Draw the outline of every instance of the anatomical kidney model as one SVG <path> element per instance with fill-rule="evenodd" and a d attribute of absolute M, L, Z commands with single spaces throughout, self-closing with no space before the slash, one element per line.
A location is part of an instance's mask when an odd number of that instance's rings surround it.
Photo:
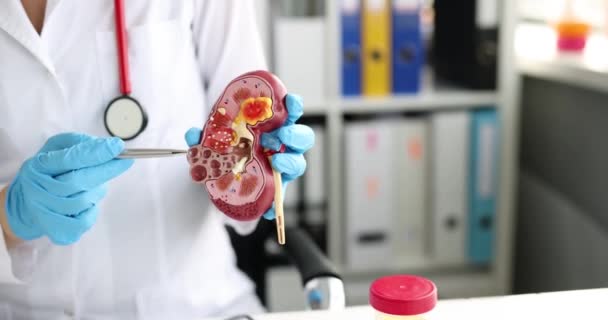
<path fill-rule="evenodd" d="M 267 71 L 254 71 L 239 76 L 228 85 L 213 107 L 202 132 L 199 145 L 190 148 L 188 155 L 191 176 L 194 181 L 205 186 L 213 203 L 226 215 L 236 220 L 245 221 L 258 219 L 271 207 L 274 199 L 276 204 L 276 214 L 279 242 L 284 243 L 282 210 L 278 208 L 282 203 L 280 174 L 273 171 L 269 158 L 272 152 L 266 149 L 260 144 L 262 133 L 273 131 L 283 125 L 288 115 L 285 105 L 286 88 L 277 77 Z"/>

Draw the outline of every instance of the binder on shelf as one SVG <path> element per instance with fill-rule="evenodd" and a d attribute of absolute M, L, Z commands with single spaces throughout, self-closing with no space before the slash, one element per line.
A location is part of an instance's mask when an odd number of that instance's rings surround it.
<path fill-rule="evenodd" d="M 397 94 L 410 93 L 417 93 L 420 89 L 421 73 L 424 63 L 424 57 L 425 53 L 422 35 L 420 16 L 421 16 L 421 0 L 392 0 L 392 6 L 392 92 Z"/>
<path fill-rule="evenodd" d="M 310 125 L 315 135 L 315 146 L 305 153 L 305 158 L 307 162 L 307 169 L 304 178 L 304 185 L 305 191 L 303 196 L 305 204 L 320 205 L 326 201 L 326 183 L 324 179 L 325 175 L 325 128 L 320 125 Z"/>
<path fill-rule="evenodd" d="M 361 66 L 362 62 L 361 45 L 361 7 L 360 0 L 341 0 L 341 44 L 342 48 L 341 67 L 341 91 L 344 96 L 355 96 L 361 94 L 362 78 L 362 74 Z"/>
<path fill-rule="evenodd" d="M 391 12 L 389 0 L 363 0 L 362 36 L 363 66 L 363 71 L 362 75 L 363 81 L 363 94 L 367 96 L 382 96 L 390 94 L 392 89 L 391 80 Z"/>
<path fill-rule="evenodd" d="M 285 190 L 283 202 L 285 217 L 285 222 L 286 226 L 291 227 L 299 225 L 301 218 L 299 214 L 300 192 L 301 186 L 301 182 L 300 178 L 290 182 Z"/>
<path fill-rule="evenodd" d="M 296 179 L 296 180 L 289 182 L 285 191 L 284 195 L 283 204 L 284 208 L 297 208 L 300 201 L 300 197 L 301 179 Z"/>
<path fill-rule="evenodd" d="M 475 19 L 476 31 L 475 46 L 476 52 L 473 65 L 475 72 L 472 77 L 471 86 L 475 88 L 490 89 L 495 89 L 497 81 L 497 70 L 499 46 L 498 43 L 499 17 L 500 5 L 504 3 L 497 0 L 477 0 L 476 5 L 476 14 Z"/>
<path fill-rule="evenodd" d="M 460 1 L 446 0 L 434 0 L 435 22 L 433 41 L 433 61 L 435 73 L 438 78 L 454 82 L 475 89 L 496 89 L 497 62 L 498 58 L 498 43 L 499 5 L 502 3 L 497 0 L 464 0 Z"/>
<path fill-rule="evenodd" d="M 301 223 L 302 218 L 299 214 L 298 209 L 294 207 L 289 207 L 291 208 L 284 208 L 284 214 L 285 218 L 284 221 L 286 227 L 298 227 Z"/>
<path fill-rule="evenodd" d="M 325 210 L 325 206 L 314 206 L 310 207 L 305 207 L 304 214 L 302 220 L 302 226 L 309 234 L 318 245 L 323 252 L 327 252 L 327 211 Z"/>
<path fill-rule="evenodd" d="M 312 106 L 323 105 L 326 96 L 324 70 L 325 45 L 324 36 L 325 24 L 323 18 L 315 17 L 283 17 L 276 20 L 274 24 L 275 30 L 274 34 L 275 44 L 274 58 L 276 73 L 290 90 L 306 98 L 307 105 Z"/>
<path fill-rule="evenodd" d="M 498 125 L 497 112 L 493 109 L 484 109 L 472 111 L 471 140 L 471 156 L 470 160 L 469 221 L 468 253 L 470 261 L 475 264 L 488 264 L 493 257 L 495 232 L 496 228 L 495 224 L 497 184 Z"/>
<path fill-rule="evenodd" d="M 349 123 L 345 125 L 345 151 L 346 179 L 345 183 L 346 215 L 346 246 L 347 264 L 351 270 L 374 270 L 380 267 L 386 266 L 387 262 L 392 260 L 393 251 L 390 237 L 392 232 L 392 216 L 395 209 L 392 192 L 394 170 L 391 166 L 391 157 L 393 145 L 391 138 L 393 128 L 380 121 Z"/>
<path fill-rule="evenodd" d="M 439 112 L 431 116 L 433 154 L 431 171 L 432 181 L 433 249 L 434 259 L 441 264 L 451 264 L 458 265 L 466 263 L 467 218 L 468 214 L 467 204 L 470 128 L 470 118 L 468 112 L 461 111 L 457 112 Z"/>
<path fill-rule="evenodd" d="M 393 187 L 396 205 L 397 209 L 393 217 L 393 234 L 392 239 L 394 254 L 398 262 L 406 262 L 414 258 L 421 258 L 426 255 L 427 243 L 427 209 L 428 205 L 427 186 L 429 153 L 428 148 L 428 118 L 413 118 L 400 120 L 394 127 L 392 136 L 394 144 L 392 158 L 394 162 L 392 166 L 394 170 Z"/>
<path fill-rule="evenodd" d="M 303 178 L 304 190 L 303 196 L 304 204 L 302 222 L 304 229 L 308 231 L 311 236 L 324 251 L 327 246 L 325 233 L 327 224 L 326 206 L 327 204 L 327 191 L 325 178 L 326 166 L 326 150 L 325 152 L 326 140 L 325 127 L 321 125 L 310 125 L 315 135 L 315 146 L 305 153 L 305 157 L 307 161 L 307 169 Z"/>

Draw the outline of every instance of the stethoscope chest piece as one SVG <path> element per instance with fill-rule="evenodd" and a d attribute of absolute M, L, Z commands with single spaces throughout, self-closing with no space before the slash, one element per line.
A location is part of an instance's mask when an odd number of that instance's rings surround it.
<path fill-rule="evenodd" d="M 141 106 L 138 101 L 127 95 L 118 97 L 112 101 L 105 110 L 104 119 L 105 126 L 108 132 L 113 136 L 119 137 L 124 140 L 128 140 L 133 139 L 146 129 L 147 123 L 147 116 L 144 110 Z"/>

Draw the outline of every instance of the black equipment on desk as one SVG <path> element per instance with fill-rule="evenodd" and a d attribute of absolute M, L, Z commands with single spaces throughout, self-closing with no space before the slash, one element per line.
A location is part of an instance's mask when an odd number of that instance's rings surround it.
<path fill-rule="evenodd" d="M 496 89 L 496 81 L 498 57 L 498 16 L 501 0 L 434 0 L 434 14 L 435 24 L 432 42 L 432 58 L 435 75 L 439 80 L 446 80 L 455 84 L 474 89 Z"/>
<path fill-rule="evenodd" d="M 343 282 L 337 269 L 327 257 L 308 233 L 299 227 L 292 227 L 286 226 L 286 244 L 280 247 L 287 259 L 298 269 L 302 283 L 303 290 L 307 299 L 308 307 L 313 310 L 342 309 L 345 305 L 345 296 Z M 256 292 L 262 303 L 266 305 L 265 296 L 265 287 L 266 271 L 272 264 L 273 257 L 266 254 L 265 249 L 265 242 L 269 239 L 277 240 L 275 220 L 269 221 L 265 219 L 261 219 L 255 231 L 251 234 L 244 236 L 239 235 L 232 227 L 227 227 L 233 247 L 237 257 L 237 266 L 256 283 Z"/>

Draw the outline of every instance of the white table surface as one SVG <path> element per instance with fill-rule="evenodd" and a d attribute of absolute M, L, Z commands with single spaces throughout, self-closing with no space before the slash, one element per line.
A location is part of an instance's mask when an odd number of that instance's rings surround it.
<path fill-rule="evenodd" d="M 516 320 L 520 319 L 547 320 L 565 319 L 572 320 L 608 319 L 608 289 L 593 289 L 589 290 L 570 291 L 497 297 L 445 300 L 440 300 L 435 309 L 426 315 L 425 320 Z M 374 320 L 373 310 L 368 306 L 358 306 L 339 311 L 317 311 L 278 313 L 254 316 L 253 320 Z"/>

